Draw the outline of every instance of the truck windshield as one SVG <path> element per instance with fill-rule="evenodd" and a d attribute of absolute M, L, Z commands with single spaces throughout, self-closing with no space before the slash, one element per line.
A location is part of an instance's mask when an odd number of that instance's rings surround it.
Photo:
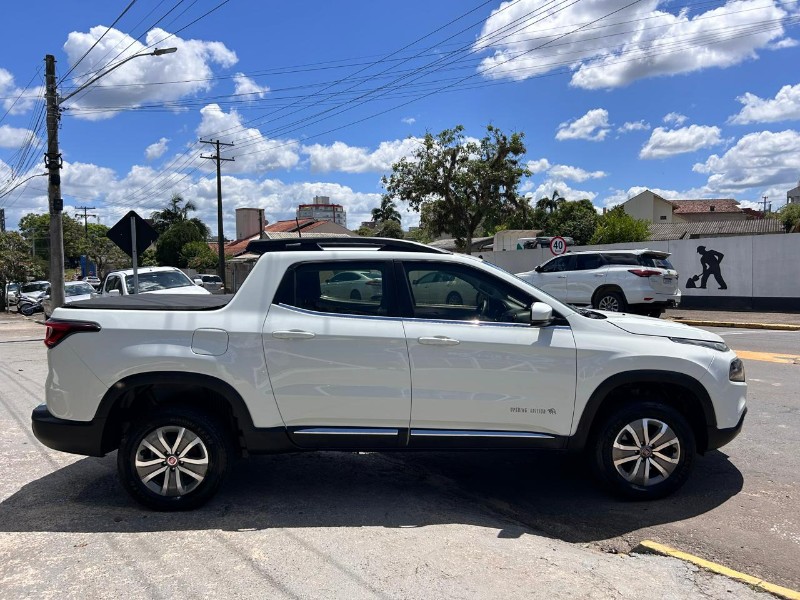
<path fill-rule="evenodd" d="M 196 285 L 185 275 L 179 271 L 161 271 L 159 272 L 139 273 L 138 277 L 139 281 L 139 291 L 144 292 L 165 289 L 169 289 Z M 129 294 L 133 294 L 134 290 L 133 275 L 126 275 L 126 284 Z"/>

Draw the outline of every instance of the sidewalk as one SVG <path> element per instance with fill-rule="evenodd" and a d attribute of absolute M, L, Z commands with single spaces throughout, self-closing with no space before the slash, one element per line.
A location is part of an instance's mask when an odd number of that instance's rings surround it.
<path fill-rule="evenodd" d="M 691 309 L 668 309 L 662 317 L 691 325 L 699 326 L 730 327 L 792 331 L 800 331 L 800 312 L 794 313 L 734 311 L 692 310 Z"/>

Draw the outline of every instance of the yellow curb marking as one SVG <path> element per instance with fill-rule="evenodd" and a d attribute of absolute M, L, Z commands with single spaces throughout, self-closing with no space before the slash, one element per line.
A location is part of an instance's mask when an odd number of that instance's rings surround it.
<path fill-rule="evenodd" d="M 739 350 L 735 350 L 740 359 L 770 362 L 784 364 L 800 364 L 800 355 L 795 355 L 778 353 L 762 352 Z"/>
<path fill-rule="evenodd" d="M 689 562 L 702 568 L 764 590 L 787 600 L 800 600 L 800 592 L 770 583 L 758 578 L 728 568 L 721 565 L 649 540 L 643 540 L 639 546 L 653 553 L 668 556 Z"/>

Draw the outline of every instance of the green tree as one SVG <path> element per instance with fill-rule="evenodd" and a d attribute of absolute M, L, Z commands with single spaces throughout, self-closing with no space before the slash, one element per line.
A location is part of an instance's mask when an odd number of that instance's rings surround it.
<path fill-rule="evenodd" d="M 46 263 L 49 261 L 50 219 L 49 214 L 40 214 L 30 213 L 22 217 L 19 223 L 19 231 L 25 239 L 35 250 L 35 255 L 40 258 Z M 66 214 L 62 217 L 63 225 L 63 242 L 65 259 L 77 260 L 83 252 L 84 244 L 84 228 L 82 223 Z"/>
<path fill-rule="evenodd" d="M 399 222 L 392 220 L 388 220 L 383 222 L 374 234 L 376 237 L 400 239 L 404 239 L 404 233 Z"/>
<path fill-rule="evenodd" d="M 591 244 L 607 244 L 645 241 L 650 237 L 648 220 L 635 219 L 626 213 L 621 205 L 608 211 L 600 217 L 597 228 L 590 241 Z"/>
<path fill-rule="evenodd" d="M 44 277 L 44 271 L 43 264 L 31 256 L 31 246 L 19 232 L 13 231 L 0 232 L 0 296 L 2 300 L 0 308 L 5 308 L 5 284 L 12 282 L 24 282 L 29 278 L 40 279 Z"/>
<path fill-rule="evenodd" d="M 84 239 L 83 252 L 91 262 L 95 263 L 97 270 L 97 276 L 101 278 L 112 268 L 126 268 L 131 265 L 131 258 L 107 237 L 108 227 L 104 225 L 91 223 L 87 224 L 88 236 Z"/>
<path fill-rule="evenodd" d="M 776 214 L 778 219 L 782 222 L 786 232 L 791 232 L 800 233 L 800 204 L 794 203 L 784 205 Z"/>
<path fill-rule="evenodd" d="M 192 222 L 205 239 L 210 235 L 210 229 L 199 218 L 189 218 L 189 214 L 197 209 L 196 205 L 190 200 L 185 200 L 178 194 L 174 194 L 165 208 L 159 211 L 155 211 L 151 213 L 151 218 L 154 229 L 160 234 L 165 233 L 172 225 L 187 221 Z"/>
<path fill-rule="evenodd" d="M 543 234 L 549 236 L 567 236 L 572 237 L 577 245 L 585 245 L 592 239 L 600 218 L 594 206 L 590 200 L 586 199 L 575 201 L 562 201 L 556 203 L 554 211 L 549 215 Z"/>
<path fill-rule="evenodd" d="M 185 261 L 187 267 L 194 269 L 199 272 L 203 272 L 216 269 L 218 264 L 218 256 L 209 246 L 206 242 L 200 241 L 188 242 L 183 246 L 180 252 L 182 261 Z"/>
<path fill-rule="evenodd" d="M 191 242 L 203 242 L 205 237 L 191 220 L 186 220 L 174 224 L 167 229 L 159 238 L 156 248 L 156 255 L 159 265 L 165 266 L 188 267 L 187 262 L 181 254 L 183 247 Z"/>
<path fill-rule="evenodd" d="M 399 225 L 401 222 L 401 216 L 391 198 L 387 196 L 382 196 L 380 207 L 374 208 L 371 212 L 372 220 L 378 224 L 385 223 L 391 221 L 397 222 Z"/>
<path fill-rule="evenodd" d="M 487 134 L 479 141 L 466 140 L 463 126 L 459 125 L 435 135 L 427 133 L 422 142 L 411 158 L 404 158 L 393 165 L 391 176 L 381 178 L 387 191 L 386 197 L 408 202 L 411 208 L 421 213 L 420 224 L 433 234 L 448 233 L 457 239 L 457 243 L 469 253 L 473 237 L 486 220 L 496 222 L 518 210 L 525 199 L 518 195 L 518 186 L 522 176 L 531 174 L 519 163 L 526 150 L 521 133 L 513 133 L 509 137 L 493 126 L 487 126 Z"/>
<path fill-rule="evenodd" d="M 377 230 L 362 224 L 355 233 L 359 236 L 366 237 L 370 237 L 375 236 Z"/>

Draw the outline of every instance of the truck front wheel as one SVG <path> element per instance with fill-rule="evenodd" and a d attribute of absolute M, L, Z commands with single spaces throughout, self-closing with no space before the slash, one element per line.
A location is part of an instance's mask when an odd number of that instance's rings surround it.
<path fill-rule="evenodd" d="M 607 417 L 597 430 L 591 446 L 593 467 L 597 476 L 617 493 L 631 498 L 643 500 L 660 498 L 668 495 L 680 487 L 689 476 L 696 450 L 695 436 L 689 424 L 682 414 L 669 405 L 652 401 L 643 401 L 625 405 Z"/>
<path fill-rule="evenodd" d="M 218 490 L 227 471 L 231 453 L 228 437 L 215 421 L 204 414 L 186 407 L 169 407 L 147 416 L 133 423 L 121 441 L 117 462 L 120 479 L 125 490 L 139 503 L 157 510 L 187 510 L 197 508 L 209 500 Z"/>

